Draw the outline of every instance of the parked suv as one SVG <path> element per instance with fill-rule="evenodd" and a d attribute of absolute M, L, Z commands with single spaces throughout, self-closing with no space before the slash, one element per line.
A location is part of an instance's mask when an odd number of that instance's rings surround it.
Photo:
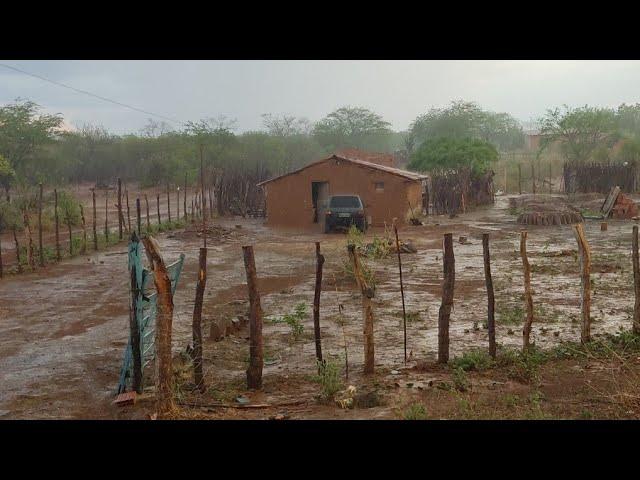
<path fill-rule="evenodd" d="M 325 233 L 328 233 L 335 229 L 342 228 L 348 229 L 353 224 L 362 232 L 366 231 L 367 225 L 364 207 L 360 197 L 356 195 L 333 195 L 328 198 L 325 214 Z"/>

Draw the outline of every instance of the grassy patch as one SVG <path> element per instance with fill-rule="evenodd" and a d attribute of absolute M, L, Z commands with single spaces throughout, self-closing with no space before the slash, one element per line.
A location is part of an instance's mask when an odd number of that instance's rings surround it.
<path fill-rule="evenodd" d="M 428 419 L 426 409 L 424 405 L 420 403 L 412 403 L 404 410 L 403 415 L 404 420 L 424 420 Z"/>
<path fill-rule="evenodd" d="M 466 352 L 461 357 L 456 357 L 452 360 L 451 364 L 454 369 L 454 372 L 458 370 L 465 371 L 478 371 L 485 370 L 493 366 L 493 361 L 487 352 L 481 349 L 473 349 Z"/>

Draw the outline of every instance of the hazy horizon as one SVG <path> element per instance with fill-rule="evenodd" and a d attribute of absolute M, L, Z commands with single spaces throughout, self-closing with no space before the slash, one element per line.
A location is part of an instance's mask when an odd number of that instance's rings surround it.
<path fill-rule="evenodd" d="M 391 123 L 394 131 L 406 130 L 415 117 L 434 107 L 442 107 L 454 100 L 475 101 L 487 110 L 509 113 L 524 123 L 537 119 L 548 109 L 565 104 L 572 106 L 591 105 L 609 107 L 640 102 L 640 61 L 510 61 L 243 61 L 99 61 L 0 61 L 0 62 L 50 80 L 175 120 L 171 125 L 178 130 L 181 122 L 223 116 L 236 120 L 236 133 L 263 129 L 261 114 L 265 113 L 295 115 L 315 122 L 337 108 L 348 105 L 369 108 Z M 159 121 L 163 119 L 107 102 L 0 66 L 0 103 L 7 104 L 21 97 L 36 102 L 48 113 L 61 113 L 67 125 L 77 127 L 87 123 L 103 126 L 115 134 L 138 133 L 151 117 Z"/>

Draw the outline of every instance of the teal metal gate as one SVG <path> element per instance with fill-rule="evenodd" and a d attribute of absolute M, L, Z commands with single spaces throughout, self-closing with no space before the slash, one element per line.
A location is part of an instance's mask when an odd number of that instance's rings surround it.
<path fill-rule="evenodd" d="M 155 325 L 157 309 L 157 293 L 154 288 L 152 272 L 142 267 L 142 243 L 138 240 L 129 242 L 128 253 L 128 266 L 131 278 L 135 274 L 136 284 L 140 286 L 135 303 L 135 316 L 139 331 L 140 345 L 142 364 L 142 378 L 144 384 L 144 373 L 145 369 L 153 359 L 155 354 L 154 344 L 155 334 Z M 130 335 L 124 354 L 117 392 L 119 394 L 131 389 L 131 382 L 133 371 L 132 341 Z M 185 255 L 181 254 L 177 261 L 167 266 L 168 275 L 171 281 L 172 289 L 172 294 L 175 294 L 179 277 L 183 266 Z M 136 292 L 132 291 L 132 295 L 136 295 Z"/>

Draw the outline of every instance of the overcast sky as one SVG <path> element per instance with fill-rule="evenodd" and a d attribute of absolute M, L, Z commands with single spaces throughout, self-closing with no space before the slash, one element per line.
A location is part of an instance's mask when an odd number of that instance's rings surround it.
<path fill-rule="evenodd" d="M 380 114 L 397 130 L 404 130 L 416 116 L 432 107 L 441 107 L 455 99 L 475 101 L 488 110 L 508 112 L 524 122 L 537 118 L 548 108 L 565 104 L 577 106 L 586 104 L 615 107 L 621 103 L 640 103 L 640 61 L 48 61 L 11 61 L 0 62 L 55 81 L 182 122 L 223 115 L 237 120 L 237 132 L 262 128 L 262 113 L 286 114 L 300 116 L 316 121 L 340 106 L 350 105 L 367 107 Z M 18 97 L 34 100 L 50 113 L 62 113 L 68 125 L 77 126 L 87 123 L 102 125 L 114 133 L 137 132 L 147 121 L 148 115 L 103 101 L 0 66 L 0 104 L 11 102 Z"/>

